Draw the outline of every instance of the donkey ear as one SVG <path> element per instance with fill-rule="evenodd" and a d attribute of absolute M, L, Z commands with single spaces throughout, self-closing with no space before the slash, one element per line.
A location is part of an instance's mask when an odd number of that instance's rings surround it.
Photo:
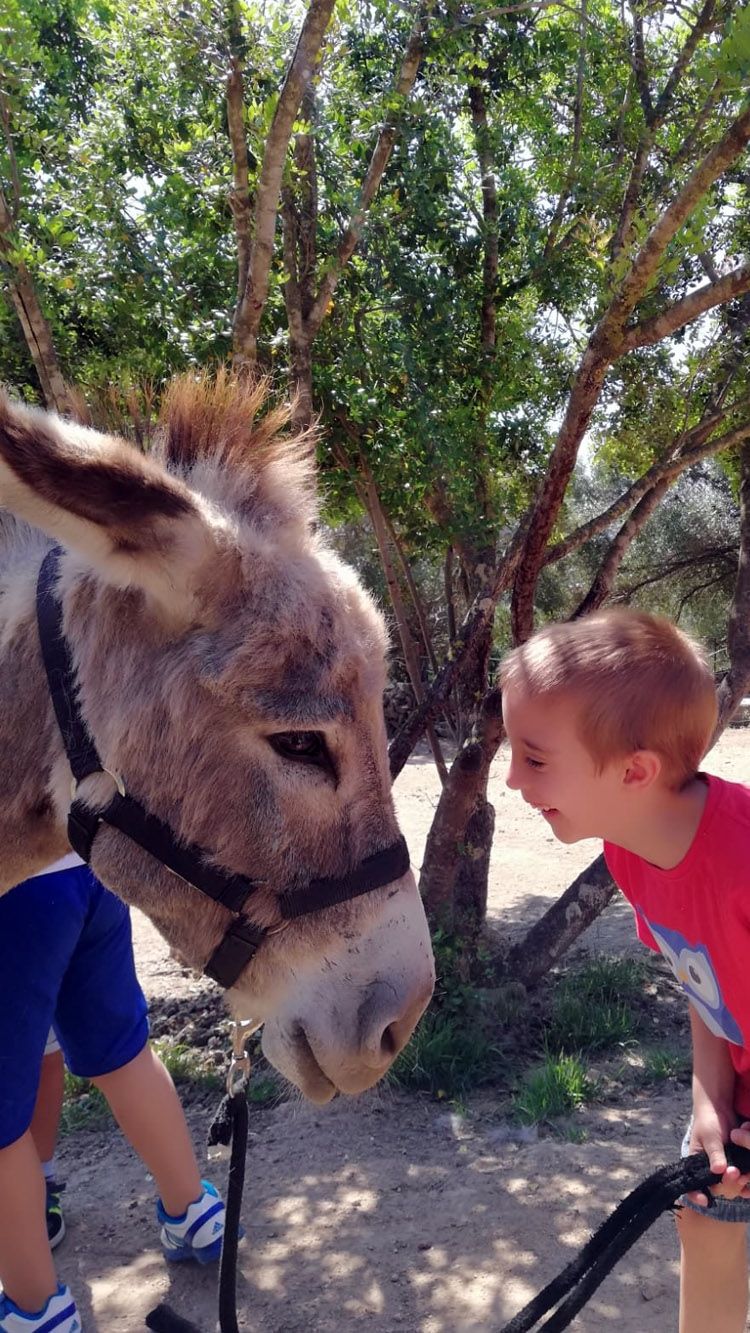
<path fill-rule="evenodd" d="M 151 594 L 176 618 L 192 615 L 190 588 L 204 563 L 216 551 L 216 533 L 193 492 L 123 440 L 102 434 L 37 410 L 13 404 L 0 392 L 0 504 L 84 557 L 99 577 L 118 586 L 136 586 Z"/>

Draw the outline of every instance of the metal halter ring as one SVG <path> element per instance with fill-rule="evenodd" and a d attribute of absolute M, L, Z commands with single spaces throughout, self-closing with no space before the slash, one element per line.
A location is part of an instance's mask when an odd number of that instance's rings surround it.
<path fill-rule="evenodd" d="M 95 776 L 99 773 L 103 773 L 111 779 L 115 786 L 120 796 L 124 797 L 126 793 L 124 781 L 120 775 L 112 771 L 105 768 L 101 768 L 81 779 L 71 778 L 71 799 L 76 801 L 79 785 L 89 777 Z"/>

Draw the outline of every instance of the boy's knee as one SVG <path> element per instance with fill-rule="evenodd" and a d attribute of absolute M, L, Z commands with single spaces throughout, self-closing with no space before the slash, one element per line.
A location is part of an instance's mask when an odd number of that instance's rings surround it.
<path fill-rule="evenodd" d="M 698 1249 L 713 1264 L 720 1263 L 722 1259 L 729 1263 L 733 1260 L 737 1253 L 745 1253 L 746 1247 L 747 1225 L 741 1222 L 720 1221 L 683 1205 L 678 1211 L 676 1218 L 679 1237 L 684 1249 L 693 1250 Z"/>

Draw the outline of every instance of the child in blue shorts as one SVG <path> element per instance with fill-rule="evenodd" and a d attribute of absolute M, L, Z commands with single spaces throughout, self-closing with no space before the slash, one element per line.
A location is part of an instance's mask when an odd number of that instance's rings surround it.
<path fill-rule="evenodd" d="M 69 1069 L 75 1074 L 92 1080 L 105 1096 L 118 1124 L 153 1176 L 158 1187 L 157 1218 L 161 1226 L 160 1239 L 167 1259 L 209 1262 L 219 1257 L 224 1223 L 224 1206 L 213 1186 L 201 1180 L 186 1121 L 171 1078 L 148 1044 L 147 1006 L 135 974 L 129 914 L 124 904 L 106 890 L 78 857 L 72 855 L 0 897 L 0 1301 L 0 1333 L 79 1333 L 83 1325 L 68 1287 L 57 1281 L 47 1234 L 44 1178 L 30 1128 L 49 1029 L 53 1025 Z"/>

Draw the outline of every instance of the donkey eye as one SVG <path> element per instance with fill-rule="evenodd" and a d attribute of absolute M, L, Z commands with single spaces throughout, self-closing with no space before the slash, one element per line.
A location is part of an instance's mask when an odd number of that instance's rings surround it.
<path fill-rule="evenodd" d="M 323 765 L 330 765 L 330 759 L 323 735 L 319 732 L 307 731 L 291 731 L 274 734 L 268 737 L 269 743 L 276 752 L 284 758 Z"/>

